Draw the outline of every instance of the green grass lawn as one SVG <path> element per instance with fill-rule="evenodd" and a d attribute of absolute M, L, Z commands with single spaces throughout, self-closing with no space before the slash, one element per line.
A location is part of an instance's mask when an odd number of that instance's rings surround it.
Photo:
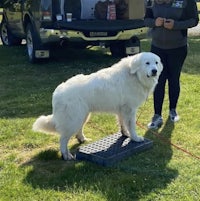
<path fill-rule="evenodd" d="M 88 162 L 72 161 L 68 162 L 60 160 L 59 143 L 59 137 L 55 135 L 48 135 L 40 133 L 34 133 L 31 129 L 33 122 L 40 114 L 51 114 L 51 95 L 58 84 L 78 73 L 88 74 L 111 65 L 117 61 L 109 56 L 106 51 L 94 50 L 86 51 L 68 50 L 63 51 L 59 49 L 51 61 L 33 65 L 28 63 L 25 51 L 25 46 L 15 47 L 4 47 L 0 45 L 0 145 L 0 201 L 17 201 L 44 200 L 53 201 L 57 200 L 84 201 L 130 201 L 137 200 L 144 201 L 155 200 L 198 201 L 200 196 L 200 160 L 193 157 L 177 149 L 170 144 L 162 141 L 151 132 L 138 126 L 138 133 L 154 141 L 153 148 L 137 155 L 132 156 L 110 168 L 101 167 Z M 179 104 L 177 109 L 181 117 L 181 121 L 174 125 L 168 120 L 168 100 L 166 95 L 163 109 L 164 123 L 158 134 L 167 140 L 200 157 L 200 122 L 199 117 L 200 101 L 200 87 L 199 83 L 200 65 L 200 41 L 199 37 L 190 39 L 189 54 L 185 63 L 181 79 L 181 92 Z M 117 131 L 114 115 L 106 114 L 93 114 L 85 129 L 86 136 L 94 141 Z M 153 114 L 152 95 L 138 111 L 139 123 L 146 126 Z M 73 137 L 70 142 L 70 149 L 74 152 L 79 145 Z M 142 51 L 149 51 L 149 40 L 142 40 Z"/>

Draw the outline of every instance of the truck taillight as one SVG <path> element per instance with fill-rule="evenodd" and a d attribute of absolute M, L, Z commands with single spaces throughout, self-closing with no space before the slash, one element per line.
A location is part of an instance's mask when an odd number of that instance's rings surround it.
<path fill-rule="evenodd" d="M 52 17 L 51 12 L 47 11 L 42 11 L 42 20 L 47 21 L 51 21 L 52 19 Z"/>

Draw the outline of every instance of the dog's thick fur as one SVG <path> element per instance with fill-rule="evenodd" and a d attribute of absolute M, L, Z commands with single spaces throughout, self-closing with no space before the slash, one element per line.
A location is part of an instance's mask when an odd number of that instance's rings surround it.
<path fill-rule="evenodd" d="M 52 100 L 53 114 L 51 115 L 39 117 L 33 125 L 33 130 L 44 132 L 58 132 L 60 135 L 60 148 L 62 155 L 65 160 L 70 159 L 73 157 L 70 153 L 67 147 L 68 142 L 71 136 L 75 134 L 78 140 L 82 143 L 86 139 L 83 133 L 83 127 L 91 112 L 106 112 L 115 113 L 118 118 L 122 133 L 128 136 L 133 140 L 138 142 L 143 141 L 143 137 L 137 135 L 135 129 L 135 117 L 137 108 L 146 100 L 150 92 L 152 92 L 157 83 L 158 79 L 163 67 L 158 56 L 149 52 L 144 52 L 136 55 L 127 57 L 110 67 L 98 71 L 98 72 L 88 75 L 81 74 L 74 77 L 59 85 L 54 91 Z"/>

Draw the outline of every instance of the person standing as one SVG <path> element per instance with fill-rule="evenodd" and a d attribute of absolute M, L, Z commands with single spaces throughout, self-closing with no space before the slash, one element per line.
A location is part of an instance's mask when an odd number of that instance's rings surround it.
<path fill-rule="evenodd" d="M 169 110 L 169 116 L 172 122 L 175 122 L 179 120 L 179 116 L 176 110 L 177 104 L 179 98 L 180 90 L 180 76 L 183 64 L 187 55 L 187 47 L 188 49 L 187 40 L 187 29 L 193 27 L 197 25 L 199 20 L 197 6 L 195 0 L 154 0 L 154 3 L 149 7 L 147 6 L 145 15 L 144 20 L 145 26 L 150 28 L 150 33 L 152 38 L 151 43 L 151 51 L 159 56 L 160 56 L 164 68 L 159 78 L 159 80 L 154 92 L 154 115 L 151 121 L 148 125 L 148 128 L 152 129 L 156 129 L 160 127 L 163 123 L 162 113 L 162 109 L 165 93 L 165 89 L 166 81 L 168 81 Z"/>

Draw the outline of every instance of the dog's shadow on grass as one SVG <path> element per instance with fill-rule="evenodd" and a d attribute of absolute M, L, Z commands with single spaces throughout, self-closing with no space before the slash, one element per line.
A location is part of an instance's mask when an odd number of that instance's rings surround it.
<path fill-rule="evenodd" d="M 61 191 L 66 194 L 69 193 L 80 192 L 80 194 L 86 192 L 91 192 L 91 194 L 100 193 L 110 201 L 123 200 L 137 200 L 151 193 L 165 196 L 160 192 L 164 189 L 177 177 L 178 173 L 176 169 L 169 168 L 168 165 L 173 154 L 170 142 L 171 136 L 173 132 L 174 126 L 169 119 L 159 133 L 159 135 L 165 138 L 161 140 L 157 136 L 152 134 L 152 130 L 145 133 L 145 138 L 151 139 L 154 143 L 153 148 L 124 160 L 113 166 L 108 168 L 99 166 L 88 162 L 72 161 L 68 161 L 68 162 L 60 160 L 60 156 L 58 150 L 47 150 L 40 153 L 28 163 L 24 164 L 22 168 L 31 167 L 24 181 L 26 183 L 31 184 L 33 188 L 50 189 L 57 191 Z"/>

